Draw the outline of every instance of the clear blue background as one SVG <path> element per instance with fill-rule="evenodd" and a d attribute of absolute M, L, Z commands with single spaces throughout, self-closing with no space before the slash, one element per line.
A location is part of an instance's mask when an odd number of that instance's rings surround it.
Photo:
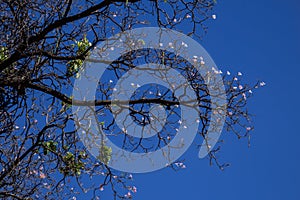
<path fill-rule="evenodd" d="M 256 91 L 253 98 L 249 102 L 249 112 L 255 114 L 254 121 L 255 129 L 252 133 L 251 148 L 247 148 L 247 140 L 238 141 L 235 137 L 224 136 L 226 140 L 220 155 L 221 161 L 228 161 L 232 165 L 221 172 L 216 166 L 210 167 L 207 159 L 198 160 L 196 147 L 191 147 L 189 151 L 185 154 L 187 169 L 176 172 L 170 169 L 166 169 L 146 174 L 134 174 L 134 185 L 138 188 L 138 192 L 133 196 L 138 200 L 159 200 L 206 199 L 215 200 L 219 199 L 232 200 L 300 200 L 300 148 L 299 113 L 300 109 L 298 76 L 300 72 L 299 60 L 300 56 L 300 1 L 296 0 L 220 0 L 215 11 L 217 15 L 217 19 L 210 23 L 208 33 L 203 39 L 202 44 L 210 54 L 218 65 L 224 71 L 243 72 L 244 81 L 248 83 L 254 83 L 258 80 L 264 80 L 268 86 Z M 104 193 L 103 200 L 112 200 L 111 193 Z"/>
<path fill-rule="evenodd" d="M 209 24 L 209 30 L 202 43 L 207 50 L 222 70 L 242 71 L 244 75 L 244 80 L 249 83 L 263 80 L 268 84 L 265 88 L 257 90 L 249 102 L 249 111 L 254 114 L 255 126 L 251 143 L 251 148 L 247 147 L 246 141 L 239 141 L 234 137 L 226 137 L 226 143 L 222 146 L 221 160 L 230 162 L 231 166 L 224 171 L 220 171 L 216 166 L 210 167 L 207 159 L 197 160 L 197 150 L 192 147 L 184 156 L 187 160 L 187 169 L 175 172 L 170 169 L 166 169 L 147 174 L 134 175 L 134 183 L 137 187 L 139 192 L 135 194 L 135 199 L 142 200 L 151 200 L 155 199 L 162 200 L 168 199 L 177 200 L 188 199 L 263 200 L 300 200 L 300 165 L 299 96 L 299 86 L 298 82 L 300 70 L 299 62 L 300 52 L 300 2 L 296 0 L 223 0 L 219 0 L 216 11 L 217 18 L 214 22 Z M 106 200 L 112 199 L 108 196 L 102 199 Z"/>

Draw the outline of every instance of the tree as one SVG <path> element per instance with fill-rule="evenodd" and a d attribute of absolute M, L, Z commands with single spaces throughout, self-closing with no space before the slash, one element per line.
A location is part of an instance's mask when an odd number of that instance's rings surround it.
<path fill-rule="evenodd" d="M 100 150 L 102 163 L 90 155 L 87 149 L 81 142 L 77 134 L 80 129 L 73 124 L 80 123 L 70 109 L 72 102 L 79 105 L 80 101 L 72 98 L 71 93 L 74 81 L 79 78 L 79 72 L 85 59 L 98 43 L 117 33 L 139 27 L 156 26 L 181 31 L 198 39 L 208 30 L 204 23 L 212 17 L 211 12 L 216 2 L 212 0 L 177 1 L 173 0 L 162 1 L 158 0 L 143 1 L 137 0 L 115 0 L 91 1 L 61 0 L 57 1 L 25 0 L 1 0 L 0 5 L 0 72 L 0 142 L 0 197 L 8 199 L 59 199 L 73 198 L 79 193 L 86 193 L 95 199 L 100 199 L 102 189 L 111 189 L 113 197 L 117 199 L 132 198 L 132 193 L 136 192 L 136 187 L 132 186 L 132 175 L 114 170 L 107 165 L 111 158 L 111 149 L 103 145 Z M 206 136 L 212 110 L 209 94 L 204 79 L 196 72 L 191 76 L 194 69 L 185 60 L 175 57 L 173 53 L 156 50 L 145 49 L 124 55 L 110 64 L 107 74 L 111 80 L 101 80 L 98 89 L 99 94 L 96 102 L 99 124 L 106 133 L 124 137 L 120 145 L 129 150 L 146 152 L 166 145 L 173 137 L 172 133 L 162 133 L 153 140 L 136 140 L 125 131 L 117 129 L 114 120 L 108 117 L 101 117 L 101 113 L 108 113 L 111 102 L 109 97 L 113 88 L 107 86 L 110 81 L 114 81 L 138 64 L 150 62 L 161 63 L 177 68 L 195 87 L 201 109 L 201 127 L 198 132 L 199 139 Z M 225 129 L 239 137 L 248 137 L 253 127 L 248 124 L 250 119 L 246 106 L 247 98 L 251 96 L 253 89 L 264 85 L 263 81 L 252 86 L 241 84 L 239 76 L 231 76 L 229 72 L 222 74 L 228 100 Z M 153 89 L 154 95 L 150 100 L 144 100 L 150 88 L 144 88 L 142 93 L 135 93 L 130 101 L 131 116 L 140 125 L 149 124 L 149 116 L 143 110 L 154 104 L 159 104 L 170 111 L 179 112 L 175 109 L 178 101 L 168 90 L 157 87 Z M 221 147 L 216 147 L 209 154 L 210 163 L 214 163 L 222 170 L 226 165 L 217 161 L 216 154 Z M 173 169 L 183 168 L 184 164 L 179 161 L 170 165 Z M 188 31 L 182 27 L 189 26 Z M 159 95 L 161 90 L 165 93 Z"/>

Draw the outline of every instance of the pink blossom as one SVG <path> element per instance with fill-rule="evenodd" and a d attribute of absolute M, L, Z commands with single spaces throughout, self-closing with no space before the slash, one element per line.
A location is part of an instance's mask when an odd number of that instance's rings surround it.
<path fill-rule="evenodd" d="M 41 179 L 45 179 L 46 177 L 46 175 L 42 172 L 41 171 L 39 176 Z"/>
<path fill-rule="evenodd" d="M 100 187 L 100 191 L 104 191 L 104 188 L 102 184 Z"/>
<path fill-rule="evenodd" d="M 125 196 L 125 198 L 132 198 L 132 196 L 131 192 L 129 192 L 123 196 Z"/>
<path fill-rule="evenodd" d="M 132 192 L 135 193 L 137 192 L 137 189 L 134 185 L 131 189 Z"/>

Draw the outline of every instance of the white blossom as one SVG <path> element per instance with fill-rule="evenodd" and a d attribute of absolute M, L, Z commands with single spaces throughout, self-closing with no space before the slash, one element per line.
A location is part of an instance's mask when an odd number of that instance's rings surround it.
<path fill-rule="evenodd" d="M 122 131 L 125 133 L 127 133 L 127 131 L 123 126 Z"/>
<path fill-rule="evenodd" d="M 262 86 L 262 87 L 266 85 L 266 83 L 262 81 L 261 83 L 260 81 L 260 86 Z"/>
<path fill-rule="evenodd" d="M 243 98 L 246 100 L 247 98 L 245 93 L 242 93 Z"/>
<path fill-rule="evenodd" d="M 182 46 L 187 47 L 189 46 L 184 42 L 182 40 L 182 44 L 181 42 Z"/>
<path fill-rule="evenodd" d="M 217 70 L 213 67 L 212 66 L 212 70 L 213 70 L 215 74 L 222 74 L 223 73 L 220 69 L 219 71 Z"/>
<path fill-rule="evenodd" d="M 184 169 L 186 168 L 186 164 L 185 166 L 184 163 L 180 162 L 174 163 L 176 166 L 181 168 Z"/>

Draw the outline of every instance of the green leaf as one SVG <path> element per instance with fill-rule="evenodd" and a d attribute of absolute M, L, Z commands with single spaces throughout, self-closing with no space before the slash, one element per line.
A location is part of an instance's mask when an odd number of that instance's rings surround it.
<path fill-rule="evenodd" d="M 8 58 L 8 51 L 6 47 L 2 46 L 0 46 L 0 62 L 1 62 Z"/>
<path fill-rule="evenodd" d="M 99 155 L 97 157 L 99 160 L 105 164 L 108 164 L 111 159 L 112 153 L 112 148 L 107 146 L 103 143 L 99 149 Z"/>
<path fill-rule="evenodd" d="M 65 161 L 70 161 L 74 160 L 74 154 L 70 152 L 67 152 L 65 156 L 63 157 Z"/>
<path fill-rule="evenodd" d="M 106 122 L 98 122 L 100 123 L 98 124 L 103 126 L 105 123 Z"/>
<path fill-rule="evenodd" d="M 58 143 L 51 140 L 43 143 L 44 147 L 44 154 L 47 155 L 50 151 L 54 152 L 58 149 L 57 148 Z"/>

